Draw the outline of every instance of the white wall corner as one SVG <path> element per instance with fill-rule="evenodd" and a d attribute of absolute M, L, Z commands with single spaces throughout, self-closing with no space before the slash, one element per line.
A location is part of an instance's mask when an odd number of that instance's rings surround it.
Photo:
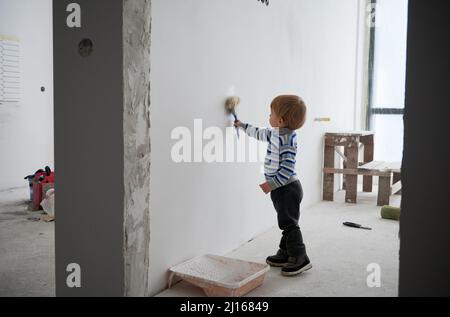
<path fill-rule="evenodd" d="M 355 86 L 354 115 L 354 130 L 358 131 L 365 129 L 364 114 L 364 101 L 366 94 L 363 89 L 366 89 L 365 82 L 365 73 L 367 69 L 366 58 L 367 53 L 366 40 L 368 27 L 367 23 L 370 12 L 367 10 L 368 6 L 367 0 L 357 0 L 358 4 L 357 9 L 357 30 L 356 35 L 357 39 L 356 44 L 356 57 Z"/>

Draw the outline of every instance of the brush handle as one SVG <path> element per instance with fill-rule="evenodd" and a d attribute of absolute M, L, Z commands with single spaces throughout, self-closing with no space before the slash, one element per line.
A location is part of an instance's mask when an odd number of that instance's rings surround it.
<path fill-rule="evenodd" d="M 231 112 L 234 117 L 235 121 L 238 121 L 238 119 L 234 109 L 231 111 Z M 239 127 L 236 127 L 236 129 L 238 140 L 240 136 L 239 130 Z"/>

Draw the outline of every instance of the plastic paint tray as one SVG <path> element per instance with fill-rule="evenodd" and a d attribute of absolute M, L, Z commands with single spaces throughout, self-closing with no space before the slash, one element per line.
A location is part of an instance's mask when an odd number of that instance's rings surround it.
<path fill-rule="evenodd" d="M 170 274 L 169 281 L 169 288 L 171 287 L 174 275 L 190 283 L 203 289 L 206 295 L 210 297 L 239 297 L 244 295 L 263 284 L 266 274 L 271 268 L 266 264 L 256 263 L 213 255 L 203 255 L 176 266 L 169 269 Z"/>

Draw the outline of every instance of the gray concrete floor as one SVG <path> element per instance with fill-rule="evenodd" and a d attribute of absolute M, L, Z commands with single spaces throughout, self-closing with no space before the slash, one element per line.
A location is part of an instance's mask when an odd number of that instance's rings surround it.
<path fill-rule="evenodd" d="M 282 296 L 397 296 L 398 282 L 399 222 L 380 219 L 380 208 L 376 206 L 376 194 L 359 193 L 357 205 L 344 204 L 343 192 L 338 192 L 335 202 L 322 202 L 302 212 L 301 225 L 307 249 L 313 265 L 313 269 L 297 277 L 289 278 L 280 276 L 280 269 L 271 268 L 263 285 L 247 295 L 256 297 L 263 296 L 273 297 Z M 0 296 L 55 296 L 54 281 L 54 223 L 35 222 L 28 218 L 39 217 L 40 213 L 28 211 L 26 199 L 29 188 L 18 188 L 0 192 Z M 278 228 L 274 228 L 249 243 L 226 255 L 235 258 L 259 262 L 264 262 L 266 256 L 275 251 L 280 235 Z M 181 282 L 157 296 L 187 296 L 191 297 L 204 296 L 201 290 L 185 282 Z M 365 282 L 369 273 L 366 270 L 369 263 L 378 263 L 381 268 L 381 288 L 369 288 Z M 342 226 L 343 221 L 352 221 L 372 227 L 373 231 L 365 231 Z M 399 206 L 401 197 L 393 195 L 391 205 Z"/>
<path fill-rule="evenodd" d="M 54 223 L 48 223 L 30 220 L 28 218 L 38 218 L 42 213 L 28 211 L 28 203 L 26 199 L 29 195 L 28 187 L 0 191 L 0 296 L 55 296 L 54 233 Z"/>
<path fill-rule="evenodd" d="M 376 207 L 376 194 L 359 193 L 359 200 L 357 205 L 344 204 L 344 192 L 339 192 L 336 197 L 336 202 L 322 202 L 309 209 L 302 211 L 301 226 L 308 253 L 314 268 L 296 277 L 282 277 L 279 268 L 271 268 L 263 285 L 247 295 L 253 297 L 334 297 L 338 296 L 353 297 L 394 297 L 398 295 L 399 249 L 399 222 L 381 219 L 380 214 L 380 207 Z M 226 255 L 233 258 L 264 263 L 267 255 L 276 251 L 280 233 L 279 228 L 274 228 L 249 243 Z M 163 297 L 200 297 L 205 295 L 200 289 L 182 281 L 171 288 L 157 295 Z M 367 266 L 372 263 L 380 264 L 381 270 L 381 288 L 368 288 L 367 283 Z M 371 231 L 349 228 L 341 224 L 346 221 L 356 222 L 373 228 Z M 400 206 L 401 196 L 392 196 L 391 206 Z"/>

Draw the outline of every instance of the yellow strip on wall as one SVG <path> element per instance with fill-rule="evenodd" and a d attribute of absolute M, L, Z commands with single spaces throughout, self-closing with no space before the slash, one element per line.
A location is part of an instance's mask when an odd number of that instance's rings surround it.
<path fill-rule="evenodd" d="M 0 40 L 4 40 L 11 41 L 19 42 L 20 44 L 20 40 L 19 38 L 15 36 L 11 36 L 0 34 Z"/>

